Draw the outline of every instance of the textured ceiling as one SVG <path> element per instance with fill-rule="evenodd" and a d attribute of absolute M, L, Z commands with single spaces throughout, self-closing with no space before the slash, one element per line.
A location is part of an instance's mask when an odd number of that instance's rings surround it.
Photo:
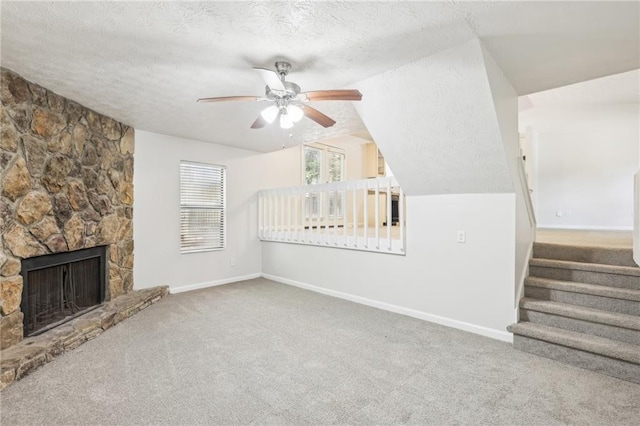
<path fill-rule="evenodd" d="M 531 107 L 552 107 L 612 104 L 640 104 L 640 69 L 627 72 L 600 78 L 545 91 L 526 96 L 529 101 Z"/>
<path fill-rule="evenodd" d="M 273 67 L 274 60 L 287 59 L 294 65 L 289 78 L 306 90 L 341 88 L 479 36 L 520 95 L 639 68 L 638 3 L 586 2 L 315 2 L 309 1 L 253 2 L 1 2 L 2 65 L 60 94 L 139 129 L 263 151 L 365 130 L 353 106 L 347 102 L 318 102 L 313 105 L 339 122 L 327 130 L 306 119 L 287 132 L 273 126 L 256 131 L 248 128 L 264 105 L 257 103 L 196 104 L 198 97 L 263 94 L 264 85 L 251 66 Z M 375 94 L 365 93 L 363 102 L 375 102 Z M 406 107 L 401 100 L 388 108 Z"/>

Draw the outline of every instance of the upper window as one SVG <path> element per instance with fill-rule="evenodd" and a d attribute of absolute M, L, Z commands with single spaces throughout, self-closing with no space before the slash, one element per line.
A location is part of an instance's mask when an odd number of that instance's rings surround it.
<path fill-rule="evenodd" d="M 304 180 L 303 184 L 310 185 L 321 183 L 328 183 L 345 181 L 345 155 L 344 151 L 338 148 L 320 145 L 316 146 L 304 145 Z"/>
<path fill-rule="evenodd" d="M 226 168 L 223 166 L 181 161 L 180 166 L 180 230 L 181 252 L 186 253 L 225 249 L 226 192 Z"/>
<path fill-rule="evenodd" d="M 323 183 L 323 163 L 324 151 L 325 150 L 309 146 L 304 146 L 305 166 L 305 184 L 307 185 Z"/>
<path fill-rule="evenodd" d="M 304 145 L 304 184 L 311 185 L 322 183 L 330 183 L 345 181 L 345 154 L 343 150 L 336 148 L 322 145 L 314 146 Z M 343 191 L 334 192 L 330 191 L 327 197 L 321 197 L 318 192 L 312 191 L 305 194 L 305 203 L 306 217 L 318 217 L 323 215 L 323 207 L 324 203 L 328 203 L 326 213 L 331 217 L 341 217 L 343 213 L 343 208 L 345 201 L 345 195 Z"/>

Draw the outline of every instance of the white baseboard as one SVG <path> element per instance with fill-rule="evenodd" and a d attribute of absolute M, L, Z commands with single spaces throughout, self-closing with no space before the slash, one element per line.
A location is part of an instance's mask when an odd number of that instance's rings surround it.
<path fill-rule="evenodd" d="M 260 273 L 251 274 L 242 276 L 238 276 L 225 279 L 206 282 L 200 283 L 191 284 L 180 286 L 170 286 L 170 293 L 174 294 L 184 292 L 205 288 L 227 284 L 242 281 L 259 278 L 263 275 Z"/>
<path fill-rule="evenodd" d="M 538 224 L 536 229 L 556 229 L 579 230 L 589 230 L 612 231 L 632 231 L 634 227 L 620 226 L 593 226 L 571 225 L 546 225 Z"/>
<path fill-rule="evenodd" d="M 408 308 L 374 300 L 313 285 L 296 281 L 281 277 L 263 273 L 262 276 L 267 279 L 320 293 L 361 304 L 396 313 L 416 318 L 450 327 L 506 342 L 512 343 L 513 339 L 512 334 L 506 331 L 497 330 L 460 321 Z"/>

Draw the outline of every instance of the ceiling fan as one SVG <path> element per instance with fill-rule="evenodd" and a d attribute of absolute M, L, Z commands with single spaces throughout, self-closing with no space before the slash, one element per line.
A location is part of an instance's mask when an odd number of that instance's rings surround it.
<path fill-rule="evenodd" d="M 275 71 L 263 68 L 254 67 L 253 69 L 259 72 L 266 84 L 265 97 L 249 96 L 236 96 L 201 98 L 196 101 L 201 102 L 244 101 L 265 101 L 273 104 L 264 109 L 251 126 L 252 130 L 260 128 L 274 122 L 278 117 L 281 128 L 288 129 L 305 116 L 326 128 L 334 125 L 337 122 L 316 109 L 306 105 L 307 102 L 314 101 L 340 100 L 349 101 L 358 101 L 362 100 L 362 94 L 357 90 L 326 90 L 302 92 L 298 85 L 285 79 L 291 68 L 290 62 L 275 62 Z"/>

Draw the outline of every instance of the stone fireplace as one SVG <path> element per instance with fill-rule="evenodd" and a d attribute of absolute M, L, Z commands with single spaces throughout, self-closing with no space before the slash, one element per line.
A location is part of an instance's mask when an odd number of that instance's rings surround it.
<path fill-rule="evenodd" d="M 8 70 L 1 68 L 0 209 L 0 336 L 0 349 L 6 349 L 22 340 L 24 327 L 23 296 L 23 267 L 26 259 L 104 246 L 104 289 L 102 299 L 107 301 L 132 290 L 133 284 L 133 164 L 134 136 L 133 129 L 30 82 Z M 95 266 L 87 265 L 82 273 L 75 265 L 50 272 L 66 282 L 72 274 L 93 274 Z M 86 300 L 72 302 L 79 308 Z M 100 295 L 86 295 L 87 300 L 95 296 L 100 300 Z M 63 309 L 70 309 L 64 301 Z"/>

